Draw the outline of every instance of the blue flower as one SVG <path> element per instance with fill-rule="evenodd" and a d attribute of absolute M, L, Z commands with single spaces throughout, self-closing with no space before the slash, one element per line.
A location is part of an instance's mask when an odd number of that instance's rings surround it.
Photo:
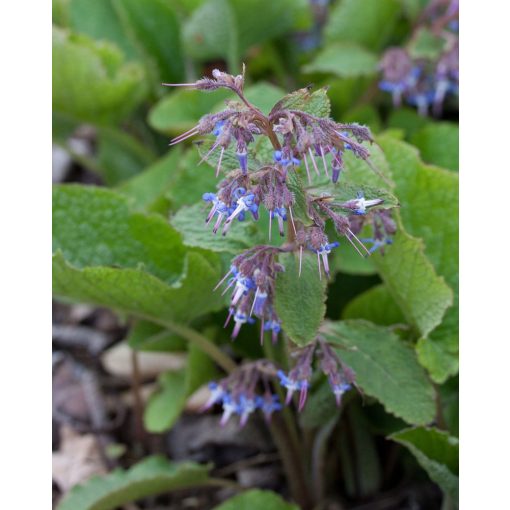
<path fill-rule="evenodd" d="M 280 384 L 287 389 L 287 393 L 285 403 L 289 404 L 295 391 L 300 391 L 300 395 L 298 409 L 300 412 L 304 406 L 304 405 L 309 387 L 309 381 L 306 379 L 298 379 L 290 375 L 290 373 L 288 377 L 282 370 L 278 370 L 277 374 L 280 380 Z"/>
<path fill-rule="evenodd" d="M 271 421 L 271 417 L 273 413 L 282 409 L 282 406 L 279 399 L 278 395 L 266 392 L 264 396 L 257 396 L 257 405 L 262 411 L 266 420 L 268 423 Z"/>
<path fill-rule="evenodd" d="M 234 315 L 234 319 L 235 325 L 231 336 L 234 340 L 238 335 L 243 324 L 247 323 L 252 324 L 256 321 L 241 310 L 237 309 Z"/>
<path fill-rule="evenodd" d="M 232 415 L 238 413 L 238 406 L 237 404 L 230 394 L 226 393 L 223 397 L 222 401 L 223 403 L 223 413 L 222 417 L 220 421 L 221 426 L 227 425 L 226 424 Z"/>
<path fill-rule="evenodd" d="M 225 124 L 225 122 L 223 119 L 222 121 L 218 121 L 215 125 L 214 130 L 213 128 L 212 134 L 217 137 L 222 133 L 223 128 Z"/>
<path fill-rule="evenodd" d="M 215 382 L 210 382 L 208 386 L 210 391 L 210 395 L 208 399 L 201 409 L 202 411 L 206 410 L 210 408 L 215 404 L 222 401 L 226 393 L 223 387 Z"/>
<path fill-rule="evenodd" d="M 337 405 L 340 405 L 343 394 L 351 388 L 351 384 L 344 382 L 333 383 L 335 382 L 330 381 L 330 385 L 333 393 L 334 394 Z"/>
<path fill-rule="evenodd" d="M 394 241 L 390 238 L 379 239 L 371 238 L 364 238 L 360 240 L 365 243 L 370 243 L 373 245 L 368 249 L 371 254 L 386 245 L 391 245 Z"/>
<path fill-rule="evenodd" d="M 258 406 L 256 398 L 252 397 L 248 397 L 243 394 L 241 394 L 238 401 L 238 405 L 237 412 L 240 416 L 240 426 L 243 427 L 246 423 L 250 415 L 256 410 Z"/>

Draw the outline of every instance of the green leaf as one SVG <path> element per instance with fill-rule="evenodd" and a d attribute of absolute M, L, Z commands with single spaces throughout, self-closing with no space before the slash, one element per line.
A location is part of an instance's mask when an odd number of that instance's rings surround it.
<path fill-rule="evenodd" d="M 124 269 L 100 266 L 79 269 L 68 264 L 60 252 L 54 256 L 53 267 L 53 285 L 55 296 L 75 301 L 108 307 L 121 312 L 162 323 L 169 320 L 187 322 L 201 315 L 223 308 L 224 303 L 220 296 L 211 292 L 220 277 L 220 260 L 195 252 L 189 252 L 186 261 L 186 269 L 180 280 L 169 285 L 142 269 Z"/>
<path fill-rule="evenodd" d="M 427 257 L 432 263 L 438 274 L 442 275 L 454 293 L 453 306 L 447 311 L 441 324 L 428 335 L 424 331 L 417 345 L 419 359 L 428 370 L 435 381 L 440 383 L 458 371 L 458 225 L 458 174 L 425 164 L 421 161 L 415 148 L 405 143 L 384 136 L 378 141 L 384 150 L 392 169 L 396 186 L 395 192 L 402 202 L 401 213 L 404 226 L 412 235 L 420 237 L 424 240 L 424 250 Z"/>
<path fill-rule="evenodd" d="M 435 34 L 430 30 L 426 28 L 419 28 L 409 45 L 408 49 L 410 56 L 414 59 L 428 59 L 434 61 L 440 57 L 446 44 L 446 39 L 440 36 Z"/>
<path fill-rule="evenodd" d="M 220 261 L 216 255 L 185 250 L 179 234 L 158 215 L 148 215 L 130 212 L 127 198 L 105 189 L 72 185 L 56 187 L 54 198 L 54 278 L 55 294 L 59 296 L 109 307 L 145 318 L 152 318 L 187 321 L 202 314 L 222 308 L 222 298 L 210 293 L 220 275 Z"/>
<path fill-rule="evenodd" d="M 224 238 L 220 233 L 216 235 L 212 233 L 212 225 L 206 225 L 205 220 L 209 208 L 203 204 L 197 204 L 190 207 L 183 207 L 172 217 L 170 222 L 175 229 L 182 233 L 184 244 L 191 247 L 197 247 L 207 249 L 216 252 L 226 252 L 235 254 L 252 246 L 262 239 L 260 231 L 251 219 L 247 218 L 244 222 L 235 222 L 230 229 Z"/>
<path fill-rule="evenodd" d="M 321 328 L 321 332 L 329 342 L 338 345 L 337 354 L 356 373 L 356 382 L 364 392 L 380 401 L 387 411 L 413 424 L 425 424 L 433 420 L 435 413 L 434 390 L 423 369 L 418 362 L 412 349 L 406 345 L 390 330 L 362 320 L 350 320 L 338 322 L 328 322 Z"/>
<path fill-rule="evenodd" d="M 270 113 L 273 113 L 283 109 L 294 110 L 300 110 L 318 117 L 329 117 L 331 109 L 331 107 L 326 88 L 321 88 L 311 93 L 309 88 L 303 88 L 288 94 L 275 104 Z"/>
<path fill-rule="evenodd" d="M 111 266 L 127 268 L 139 268 L 142 264 L 144 270 L 168 283 L 173 283 L 180 277 L 183 270 L 185 250 L 181 243 L 180 235 L 159 216 L 130 213 L 128 199 L 112 191 L 102 188 L 77 185 L 55 186 L 53 198 L 54 245 L 53 251 L 60 250 L 67 261 L 77 267 L 82 268 L 90 266 Z"/>
<path fill-rule="evenodd" d="M 408 323 L 414 326 L 419 334 L 424 337 L 440 324 L 447 308 L 453 304 L 453 294 L 442 277 L 437 275 L 433 266 L 424 254 L 424 244 L 422 240 L 411 236 L 405 232 L 400 224 L 393 244 L 385 248 L 385 254 L 376 253 L 372 255 L 372 259 L 389 291 L 404 314 Z"/>
<path fill-rule="evenodd" d="M 297 506 L 293 504 L 285 502 L 278 494 L 270 491 L 264 491 L 256 489 L 252 489 L 231 498 L 213 509 L 214 510 L 300 510 Z"/>
<path fill-rule="evenodd" d="M 369 76 L 376 75 L 378 59 L 376 55 L 361 46 L 348 42 L 343 43 L 335 43 L 328 45 L 316 56 L 312 62 L 303 67 L 303 71 L 307 73 L 331 73 L 340 77 L 348 77 Z"/>
<path fill-rule="evenodd" d="M 305 346 L 314 340 L 325 313 L 325 301 L 326 277 L 319 278 L 317 259 L 308 254 L 303 253 L 301 276 L 299 276 L 299 263 L 297 255 L 291 254 L 282 255 L 279 259 L 286 269 L 277 276 L 275 288 L 275 310 L 282 323 L 282 328 L 292 341 L 300 346 Z"/>
<path fill-rule="evenodd" d="M 205 484 L 208 479 L 208 467 L 189 462 L 179 463 L 171 463 L 161 456 L 154 456 L 146 459 L 127 470 L 117 469 L 102 477 L 94 477 L 83 484 L 74 487 L 62 500 L 56 510 L 112 510 L 125 504 L 145 497 Z"/>
<path fill-rule="evenodd" d="M 444 493 L 451 497 L 455 508 L 458 508 L 459 488 L 459 443 L 457 439 L 438 429 L 418 427 L 406 429 L 388 436 L 389 438 L 405 446 L 416 458 L 418 462 L 427 473 L 432 480 L 440 486 Z"/>
<path fill-rule="evenodd" d="M 155 160 L 155 155 L 150 151 L 136 139 L 130 135 L 119 130 L 111 128 L 100 128 L 98 131 L 98 151 L 97 158 L 98 166 L 101 170 L 101 175 L 108 186 L 115 185 L 139 173 Z"/>
<path fill-rule="evenodd" d="M 145 0 L 141 3 L 137 0 L 113 0 L 113 4 L 129 35 L 143 58 L 143 62 L 147 67 L 151 81 L 157 83 L 158 90 L 163 90 L 158 86 L 162 82 L 180 82 L 184 76 L 184 61 L 182 53 L 180 35 L 180 23 L 170 3 L 163 0 Z"/>
<path fill-rule="evenodd" d="M 187 344 L 185 340 L 179 336 L 172 333 L 163 327 L 148 321 L 139 320 L 131 327 L 126 341 L 131 348 L 138 351 L 155 352 L 174 352 L 185 351 Z"/>
<path fill-rule="evenodd" d="M 459 128 L 456 124 L 445 122 L 439 123 L 431 123 L 420 130 L 411 138 L 411 142 L 419 149 L 422 159 L 426 162 L 433 164 L 455 171 L 459 171 Z"/>
<path fill-rule="evenodd" d="M 341 0 L 331 11 L 325 30 L 326 41 L 347 41 L 359 44 L 373 50 L 381 49 L 392 33 L 401 9 L 398 0 Z"/>
<path fill-rule="evenodd" d="M 101 40 L 108 41 L 118 46 L 130 61 L 137 58 L 138 53 L 132 41 L 126 33 L 114 7 L 112 0 L 69 0 L 69 21 L 70 28 L 74 31 L 88 36 L 96 40 Z"/>
<path fill-rule="evenodd" d="M 143 70 L 138 63 L 124 63 L 122 53 L 110 43 L 94 41 L 85 36 L 72 34 L 54 27 L 53 34 L 53 107 L 55 111 L 66 114 L 81 121 L 104 124 L 116 122 L 128 115 L 141 101 L 146 93 Z"/>
<path fill-rule="evenodd" d="M 351 301 L 345 308 L 342 314 L 342 319 L 364 319 L 383 326 L 405 323 L 405 319 L 400 309 L 393 299 L 387 288 L 382 283 L 360 294 Z"/>

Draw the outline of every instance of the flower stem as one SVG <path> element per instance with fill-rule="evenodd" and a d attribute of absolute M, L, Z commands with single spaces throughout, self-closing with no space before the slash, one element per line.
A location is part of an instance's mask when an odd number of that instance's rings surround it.
<path fill-rule="evenodd" d="M 281 415 L 276 415 L 274 421 L 270 424 L 271 433 L 280 454 L 291 492 L 294 498 L 303 510 L 307 509 L 312 507 L 312 503 L 306 471 L 301 452 L 301 443 L 293 415 L 288 407 L 284 407 L 281 412 Z M 280 351 L 277 356 L 272 342 L 265 341 L 264 344 L 264 351 L 267 358 L 287 367 L 287 360 L 279 359 L 286 354 Z M 279 385 L 275 385 L 275 390 L 283 403 L 285 397 L 284 392 Z"/>

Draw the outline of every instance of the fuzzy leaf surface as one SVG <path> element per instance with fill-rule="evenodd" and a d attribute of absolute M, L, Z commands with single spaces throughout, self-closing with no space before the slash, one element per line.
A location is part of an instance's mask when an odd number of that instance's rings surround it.
<path fill-rule="evenodd" d="M 186 246 L 201 248 L 216 252 L 224 252 L 236 254 L 240 251 L 244 250 L 256 244 L 258 240 L 262 240 L 262 234 L 257 225 L 248 217 L 245 221 L 241 222 L 236 220 L 229 230 L 226 236 L 222 236 L 220 232 L 216 235 L 212 233 L 212 224 L 206 225 L 205 220 L 210 207 L 201 203 L 195 205 L 182 207 L 171 219 L 171 223 L 174 228 L 181 233 L 183 237 L 183 241 Z"/>
<path fill-rule="evenodd" d="M 388 329 L 363 320 L 348 320 L 350 321 L 328 322 L 321 328 L 321 332 L 329 342 L 338 346 L 337 354 L 356 374 L 356 382 L 364 392 L 380 401 L 389 412 L 412 424 L 426 424 L 433 420 L 435 413 L 434 390 L 423 369 L 418 362 L 414 351 L 403 343 L 395 334 Z"/>
<path fill-rule="evenodd" d="M 326 88 L 322 88 L 315 91 L 311 92 L 309 88 L 303 88 L 288 94 L 275 104 L 270 113 L 274 113 L 280 110 L 300 110 L 318 117 L 329 117 L 331 109 L 331 105 L 328 97 Z"/>
<path fill-rule="evenodd" d="M 424 164 L 420 159 L 416 149 L 408 144 L 386 137 L 381 137 L 380 142 L 390 163 L 396 184 L 395 191 L 402 204 L 401 211 L 402 221 L 407 231 L 424 240 L 424 253 L 431 262 L 438 274 L 442 275 L 454 294 L 453 306 L 447 310 L 442 323 L 436 328 L 427 332 L 422 331 L 422 338 L 418 341 L 417 349 L 420 360 L 429 371 L 436 382 L 443 382 L 448 376 L 453 375 L 458 371 L 458 248 L 459 241 L 458 222 L 458 174 L 450 171 Z"/>
<path fill-rule="evenodd" d="M 284 273 L 279 273 L 276 279 L 275 294 L 275 310 L 282 323 L 282 329 L 294 343 L 300 346 L 305 346 L 314 340 L 325 313 L 325 293 L 327 281 L 324 274 L 319 279 L 317 259 L 309 254 L 303 252 L 302 269 L 301 276 L 299 276 L 299 265 L 298 256 L 293 254 L 287 254 L 278 258 L 285 268 Z"/>
<path fill-rule="evenodd" d="M 105 306 L 142 317 L 186 321 L 204 313 L 221 308 L 222 300 L 210 293 L 220 274 L 220 261 L 215 254 L 190 250 L 186 252 L 179 233 L 170 226 L 160 216 L 131 212 L 128 205 L 128 199 L 112 191 L 100 188 L 75 185 L 64 185 L 55 188 L 54 202 L 54 262 L 53 273 L 55 294 L 60 297 Z"/>

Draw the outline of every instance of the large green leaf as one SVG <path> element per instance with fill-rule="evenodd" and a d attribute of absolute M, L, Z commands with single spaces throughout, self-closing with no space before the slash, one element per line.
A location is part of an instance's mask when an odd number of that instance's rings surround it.
<path fill-rule="evenodd" d="M 184 244 L 191 247 L 197 247 L 207 249 L 216 252 L 226 252 L 235 254 L 256 244 L 259 240 L 262 241 L 262 232 L 252 220 L 249 216 L 245 221 L 241 222 L 235 221 L 225 237 L 220 234 L 212 234 L 212 225 L 206 225 L 205 220 L 210 206 L 202 204 L 198 204 L 189 207 L 182 207 L 171 219 L 171 223 L 176 230 L 182 233 Z"/>
<path fill-rule="evenodd" d="M 285 271 L 279 274 L 276 280 L 275 293 L 275 310 L 282 323 L 282 328 L 293 342 L 301 346 L 307 345 L 314 340 L 325 313 L 325 292 L 327 280 L 324 274 L 319 279 L 318 263 L 316 258 L 307 253 L 303 253 L 301 276 L 299 276 L 299 262 L 296 254 L 287 254 L 280 257 L 280 262 L 285 266 Z"/>
<path fill-rule="evenodd" d="M 399 432 L 392 434 L 389 438 L 405 446 L 416 458 L 419 463 L 425 470 L 433 481 L 439 485 L 445 494 L 449 496 L 454 507 L 458 509 L 459 487 L 459 443 L 457 438 L 450 436 L 445 432 L 432 428 L 417 427 L 403 430 Z"/>
<path fill-rule="evenodd" d="M 83 484 L 74 487 L 62 500 L 56 510 L 112 510 L 125 504 L 145 497 L 205 484 L 208 479 L 208 467 L 189 462 L 181 463 L 170 463 L 164 457 L 157 456 L 146 459 L 126 471 L 118 469 L 102 477 L 94 477 Z"/>
<path fill-rule="evenodd" d="M 310 63 L 303 67 L 303 71 L 307 73 L 331 73 L 337 76 L 344 77 L 373 76 L 377 71 L 377 66 L 378 60 L 377 56 L 364 48 L 356 44 L 348 42 L 342 43 L 335 43 L 327 45 Z"/>
<path fill-rule="evenodd" d="M 124 63 L 122 53 L 110 43 L 94 41 L 84 35 L 75 35 L 61 29 L 53 28 L 53 109 L 82 121 L 102 124 L 115 122 L 129 114 L 143 99 L 146 92 L 143 69 L 136 63 Z"/>
<path fill-rule="evenodd" d="M 398 0 L 340 0 L 331 11 L 325 30 L 326 40 L 348 41 L 360 44 L 370 49 L 379 50 L 392 33 L 401 9 Z"/>
<path fill-rule="evenodd" d="M 424 252 L 435 268 L 438 274 L 442 275 L 454 292 L 453 306 L 447 311 L 441 325 L 432 331 L 422 331 L 422 336 L 417 347 L 420 360 L 429 371 L 436 382 L 441 382 L 458 371 L 458 201 L 458 174 L 425 164 L 421 161 L 415 148 L 407 144 L 388 137 L 382 137 L 379 141 L 384 150 L 391 167 L 396 185 L 395 191 L 402 204 L 401 213 L 404 226 L 411 234 L 424 239 Z"/>
<path fill-rule="evenodd" d="M 420 151 L 421 156 L 424 161 L 455 171 L 459 171 L 459 128 L 456 124 L 445 122 L 439 123 L 431 123 L 424 127 L 412 136 L 411 141 Z"/>
<path fill-rule="evenodd" d="M 112 191 L 102 188 L 77 185 L 63 185 L 55 187 L 53 198 L 53 251 L 60 251 L 68 262 L 77 267 L 105 266 L 127 268 L 141 268 L 168 283 L 176 282 L 183 270 L 185 250 L 181 242 L 181 236 L 159 216 L 130 212 L 128 199 Z"/>
<path fill-rule="evenodd" d="M 127 32 L 131 37 L 135 45 L 143 58 L 143 62 L 147 67 L 151 81 L 159 86 L 160 82 L 180 82 L 184 76 L 184 61 L 181 48 L 180 31 L 180 24 L 171 3 L 164 0 L 145 0 L 141 2 L 137 0 L 113 0 L 113 4 Z"/>
<path fill-rule="evenodd" d="M 99 188 L 70 185 L 56 187 L 54 198 L 54 283 L 56 296 L 107 306 L 143 317 L 186 321 L 212 310 L 221 309 L 222 299 L 210 292 L 220 275 L 220 262 L 217 255 L 194 251 L 186 251 L 179 234 L 159 216 L 130 212 L 128 205 L 128 199 L 112 191 Z"/>
<path fill-rule="evenodd" d="M 215 507 L 214 510 L 299 510 L 297 506 L 286 502 L 277 494 L 273 492 L 253 489 L 233 497 L 218 506 Z"/>
<path fill-rule="evenodd" d="M 453 293 L 442 277 L 437 275 L 432 264 L 425 255 L 423 240 L 408 235 L 399 224 L 399 228 L 392 245 L 386 248 L 384 255 L 378 253 L 372 254 L 372 259 L 395 302 L 399 305 L 409 324 L 413 325 L 419 335 L 425 337 L 440 324 L 448 307 L 453 304 Z"/>
<path fill-rule="evenodd" d="M 356 382 L 366 394 L 379 400 L 389 412 L 413 424 L 426 424 L 433 420 L 435 413 L 434 390 L 423 369 L 418 362 L 412 349 L 404 344 L 391 330 L 360 320 L 350 320 L 337 322 L 328 322 L 321 328 L 321 332 L 328 341 L 339 346 L 337 353 L 344 362 L 353 369 L 356 375 Z"/>
<path fill-rule="evenodd" d="M 187 256 L 185 272 L 180 280 L 169 285 L 142 269 L 124 269 L 100 266 L 79 269 L 68 264 L 60 252 L 54 256 L 53 267 L 53 284 L 55 297 L 107 307 L 135 316 L 164 323 L 169 320 L 180 321 L 189 321 L 203 314 L 221 309 L 225 304 L 218 293 L 212 293 L 212 289 L 219 279 L 221 271 L 219 261 L 214 257 L 190 251 Z"/>

